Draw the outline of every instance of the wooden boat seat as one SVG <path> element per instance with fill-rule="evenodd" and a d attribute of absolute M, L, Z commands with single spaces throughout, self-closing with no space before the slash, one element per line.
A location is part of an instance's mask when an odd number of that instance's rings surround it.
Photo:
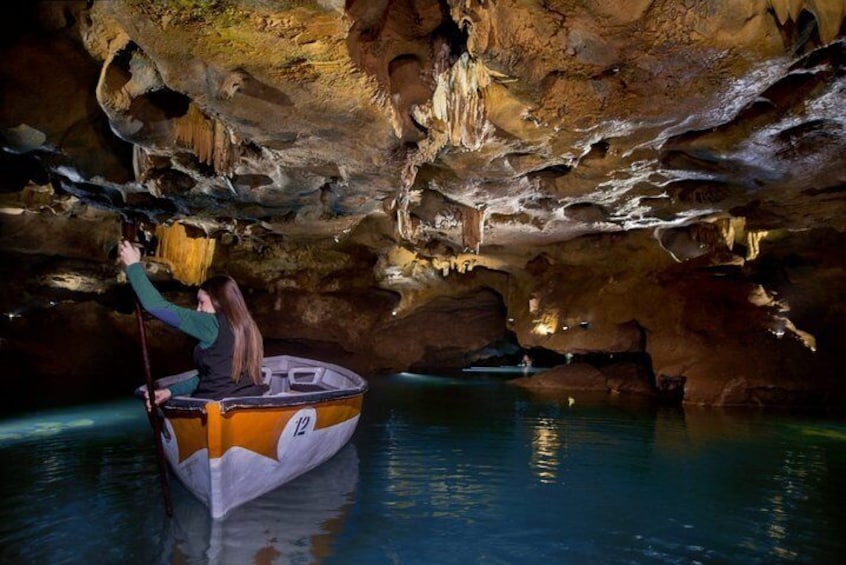
<path fill-rule="evenodd" d="M 267 383 L 269 386 L 268 394 L 275 395 L 286 393 L 290 393 L 290 386 L 287 373 L 276 373 L 269 376 Z"/>
<path fill-rule="evenodd" d="M 314 392 L 333 389 L 323 382 L 323 378 L 326 372 L 326 367 L 294 367 L 289 369 L 288 374 L 290 381 L 290 390 L 296 392 Z"/>
<path fill-rule="evenodd" d="M 284 372 L 274 372 L 267 368 L 263 368 L 264 378 L 265 383 L 269 385 L 269 395 L 315 392 L 336 389 L 322 380 L 326 371 L 326 367 L 293 367 Z"/>

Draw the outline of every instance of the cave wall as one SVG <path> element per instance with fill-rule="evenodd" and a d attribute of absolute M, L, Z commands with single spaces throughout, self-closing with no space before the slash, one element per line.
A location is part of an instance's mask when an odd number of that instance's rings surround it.
<path fill-rule="evenodd" d="M 787 232 L 762 241 L 757 258 L 749 262 L 723 249 L 682 262 L 672 259 L 649 230 L 580 238 L 507 263 L 457 270 L 434 265 L 409 252 L 404 267 L 415 283 L 406 298 L 382 276 L 384 265 L 364 247 L 318 249 L 298 246 L 249 249 L 240 242 L 219 249 L 209 272 L 233 274 L 241 283 L 272 354 L 306 352 L 339 361 L 367 374 L 422 368 L 459 368 L 498 354 L 488 346 L 512 338 L 525 350 L 537 348 L 574 356 L 644 354 L 655 390 L 682 385 L 685 402 L 708 405 L 822 405 L 836 400 L 843 390 L 839 352 L 843 346 L 843 269 L 838 251 L 845 242 L 841 233 Z M 38 235 L 50 234 L 53 247 L 32 249 L 31 221 L 0 224 L 6 292 L 0 298 L 4 312 L 20 312 L 20 317 L 2 319 L 2 352 L 8 368 L 32 382 L 62 382 L 63 387 L 102 385 L 106 378 L 129 385 L 141 377 L 133 298 L 124 282 L 109 242 L 117 242 L 118 217 L 94 212 L 86 220 L 38 219 Z M 147 316 L 148 334 L 154 370 L 159 376 L 190 367 L 191 341 Z M 159 260 L 147 262 L 153 280 L 172 301 L 192 307 L 196 290 L 179 283 Z M 100 243 L 87 250 L 78 245 L 80 224 L 86 224 L 86 241 Z M 604 380 L 595 384 L 601 390 L 608 388 Z"/>

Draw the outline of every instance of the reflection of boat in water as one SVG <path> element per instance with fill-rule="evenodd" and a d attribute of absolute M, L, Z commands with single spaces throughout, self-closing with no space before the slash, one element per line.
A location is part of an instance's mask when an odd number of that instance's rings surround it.
<path fill-rule="evenodd" d="M 355 446 L 350 443 L 323 465 L 280 488 L 235 509 L 222 519 L 212 519 L 204 506 L 182 488 L 174 491 L 174 515 L 172 523 L 172 553 L 166 561 L 173 563 L 245 564 L 252 563 L 310 563 L 319 562 L 330 555 L 333 542 L 341 530 L 347 514 L 352 505 L 359 474 L 359 461 Z"/>
<path fill-rule="evenodd" d="M 186 397 L 174 397 L 161 407 L 164 415 L 163 444 L 165 455 L 173 470 L 187 488 L 208 507 L 212 517 L 219 518 L 240 505 L 276 488 L 327 461 L 348 442 L 358 423 L 367 382 L 353 371 L 328 363 L 285 355 L 264 358 L 263 371 L 270 390 L 263 396 L 228 398 L 216 401 Z M 159 380 L 160 386 L 168 386 L 191 377 L 195 373 L 189 372 Z"/>

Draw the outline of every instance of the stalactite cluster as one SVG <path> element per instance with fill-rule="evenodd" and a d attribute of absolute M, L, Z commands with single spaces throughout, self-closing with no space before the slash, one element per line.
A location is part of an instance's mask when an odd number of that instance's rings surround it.
<path fill-rule="evenodd" d="M 193 237 L 189 236 L 184 225 L 177 223 L 170 225 L 159 225 L 156 229 L 156 234 L 158 241 L 155 257 L 169 265 L 175 278 L 184 284 L 193 286 L 201 284 L 207 277 L 207 272 L 214 259 L 216 240 L 204 237 Z"/>
<path fill-rule="evenodd" d="M 220 120 L 207 117 L 195 104 L 191 104 L 186 115 L 176 120 L 175 135 L 176 142 L 193 151 L 200 162 L 212 166 L 217 174 L 224 176 L 231 174 L 238 155 L 238 146 L 232 134 Z"/>

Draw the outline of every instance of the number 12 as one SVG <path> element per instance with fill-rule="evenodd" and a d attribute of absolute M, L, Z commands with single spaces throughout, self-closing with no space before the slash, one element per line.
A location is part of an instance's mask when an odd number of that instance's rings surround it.
<path fill-rule="evenodd" d="M 308 425 L 310 421 L 310 416 L 301 416 L 298 420 L 296 424 L 295 430 L 293 436 L 300 436 L 304 435 L 307 431 Z"/>

